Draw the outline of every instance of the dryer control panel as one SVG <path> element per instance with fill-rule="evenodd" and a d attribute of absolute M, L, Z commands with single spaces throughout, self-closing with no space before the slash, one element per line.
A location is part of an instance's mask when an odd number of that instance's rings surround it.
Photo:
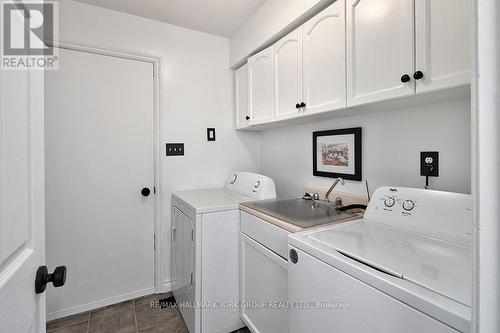
<path fill-rule="evenodd" d="M 473 203 L 471 195 L 422 189 L 386 186 L 377 189 L 372 197 L 363 219 L 369 222 L 375 222 L 385 224 L 442 239 L 461 243 L 465 245 L 470 245 L 473 225 Z"/>
<path fill-rule="evenodd" d="M 225 188 L 243 195 L 259 200 L 272 199 L 276 198 L 276 192 L 274 180 L 266 176 L 250 172 L 236 171 L 229 175 L 225 185 Z"/>

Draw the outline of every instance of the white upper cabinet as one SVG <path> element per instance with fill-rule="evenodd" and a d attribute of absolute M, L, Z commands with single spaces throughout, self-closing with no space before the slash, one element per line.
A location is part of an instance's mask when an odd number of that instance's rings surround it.
<path fill-rule="evenodd" d="M 414 30 L 414 0 L 347 0 L 347 106 L 351 106 L 400 97 L 414 94 L 414 80 L 410 77 L 414 72 Z"/>
<path fill-rule="evenodd" d="M 329 111 L 346 107 L 346 68 L 345 45 L 345 0 L 338 0 L 303 25 L 303 85 L 304 101 L 306 105 L 302 110 L 305 115 Z"/>
<path fill-rule="evenodd" d="M 237 128 L 261 124 L 384 101 L 436 91 L 462 86 L 470 84 L 472 43 L 472 0 L 338 0 L 270 47 L 248 59 L 248 113 L 245 109 L 244 84 L 245 68 L 236 73 L 236 106 Z"/>
<path fill-rule="evenodd" d="M 470 82 L 472 26 L 472 0 L 415 0 L 416 34 L 416 89 L 417 93 L 469 84 Z"/>
<path fill-rule="evenodd" d="M 248 107 L 248 68 L 246 64 L 235 71 L 235 100 L 236 122 L 236 128 L 240 129 L 248 127 L 250 117 Z"/>
<path fill-rule="evenodd" d="M 261 51 L 248 59 L 248 73 L 249 95 L 249 112 L 250 116 L 249 125 L 255 125 L 273 121 L 274 92 L 273 85 L 273 46 Z"/>
<path fill-rule="evenodd" d="M 300 27 L 279 41 L 274 46 L 274 73 L 275 95 L 275 107 L 274 120 L 280 120 L 300 116 L 301 107 L 299 106 L 302 102 L 302 27 Z"/>

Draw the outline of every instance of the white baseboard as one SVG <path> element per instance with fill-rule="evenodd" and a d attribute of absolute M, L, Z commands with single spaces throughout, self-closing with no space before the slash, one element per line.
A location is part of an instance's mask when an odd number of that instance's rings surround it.
<path fill-rule="evenodd" d="M 155 287 L 145 289 L 132 292 L 92 302 L 82 305 L 52 312 L 47 314 L 46 320 L 49 321 L 80 313 L 86 312 L 92 310 L 117 303 L 155 293 Z M 170 288 L 170 282 L 168 282 L 169 286 Z"/>

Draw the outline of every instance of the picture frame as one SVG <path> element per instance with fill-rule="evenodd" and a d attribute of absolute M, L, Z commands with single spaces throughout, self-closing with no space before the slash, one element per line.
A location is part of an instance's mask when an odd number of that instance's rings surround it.
<path fill-rule="evenodd" d="M 340 177 L 347 180 L 362 181 L 362 127 L 351 128 L 320 131 L 313 132 L 313 175 L 323 177 L 336 178 Z"/>

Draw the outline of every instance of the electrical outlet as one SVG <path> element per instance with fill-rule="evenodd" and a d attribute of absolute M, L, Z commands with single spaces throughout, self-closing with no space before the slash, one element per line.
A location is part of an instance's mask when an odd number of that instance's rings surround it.
<path fill-rule="evenodd" d="M 420 159 L 420 175 L 423 176 L 438 177 L 439 175 L 439 152 L 421 152 Z"/>
<path fill-rule="evenodd" d="M 166 146 L 166 156 L 183 156 L 184 154 L 184 143 L 167 143 Z"/>

